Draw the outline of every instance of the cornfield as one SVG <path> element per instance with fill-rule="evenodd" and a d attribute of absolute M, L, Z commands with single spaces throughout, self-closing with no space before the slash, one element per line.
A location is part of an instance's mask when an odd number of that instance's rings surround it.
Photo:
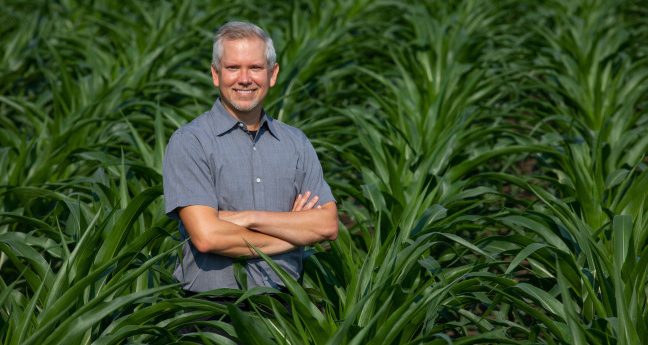
<path fill-rule="evenodd" d="M 0 308 L 0 338 L 4 344 L 504 344 L 648 344 L 648 4 L 640 0 L 381 1 L 371 0 L 215 2 L 201 1 L 6 1 L 0 3 Z M 316 148 L 341 213 L 338 240 L 307 248 L 303 282 L 279 271 L 288 289 L 213 290 L 208 296 L 229 296 L 241 302 L 227 305 L 184 295 L 171 274 L 179 259 L 181 242 L 176 223 L 163 212 L 161 165 L 166 143 L 174 130 L 209 108 L 218 94 L 210 81 L 209 65 L 214 30 L 230 19 L 248 20 L 266 29 L 274 39 L 281 71 L 265 107 L 275 118 L 303 129 Z"/>

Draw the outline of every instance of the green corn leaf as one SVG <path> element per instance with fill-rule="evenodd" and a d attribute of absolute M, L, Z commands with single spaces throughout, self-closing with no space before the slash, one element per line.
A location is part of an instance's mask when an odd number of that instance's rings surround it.
<path fill-rule="evenodd" d="M 104 242 L 99 250 L 95 259 L 95 264 L 101 264 L 113 257 L 120 245 L 124 242 L 137 219 L 152 202 L 162 194 L 162 190 L 161 186 L 155 186 L 145 190 L 130 201 L 124 211 L 117 220 L 112 228 L 115 230 L 105 236 Z"/>
<path fill-rule="evenodd" d="M 471 243 L 470 243 L 464 239 L 456 235 L 449 233 L 438 233 L 439 235 L 447 238 L 467 248 L 468 249 L 480 254 L 488 258 L 493 259 L 494 259 L 490 254 L 485 252 L 481 249 Z"/>
<path fill-rule="evenodd" d="M 532 298 L 537 302 L 541 304 L 547 311 L 557 316 L 563 316 L 563 304 L 559 301 L 553 296 L 541 289 L 532 285 L 525 283 L 516 284 L 516 288 L 520 290 Z"/>
<path fill-rule="evenodd" d="M 569 327 L 569 333 L 570 337 L 566 340 L 573 344 L 583 345 L 587 344 L 586 337 L 583 326 L 580 321 L 580 319 L 575 301 L 572 298 L 569 291 L 568 286 L 562 273 L 560 261 L 557 265 L 558 276 L 557 278 L 563 303 L 555 306 L 560 309 L 554 310 L 560 314 L 556 315 L 561 315 Z"/>
<path fill-rule="evenodd" d="M 69 281 L 71 276 L 77 276 L 74 267 L 74 263 L 81 249 L 86 247 L 91 238 L 96 236 L 91 230 L 95 225 L 99 218 L 101 212 L 98 212 L 92 220 L 85 231 L 84 231 L 82 236 L 78 241 L 75 249 L 68 255 L 62 268 L 56 274 L 52 288 L 48 295 L 46 303 L 44 304 L 46 309 L 52 306 L 64 292 L 68 287 Z M 42 315 L 47 313 L 44 312 Z"/>
<path fill-rule="evenodd" d="M 140 299 L 169 288 L 165 286 L 158 287 L 115 298 L 108 303 L 106 302 L 95 305 L 92 309 L 85 312 L 76 312 L 76 317 L 69 318 L 56 328 L 54 332 L 46 337 L 41 344 L 65 344 L 72 339 L 79 339 L 85 332 L 102 319 L 116 310 L 132 303 Z"/>
<path fill-rule="evenodd" d="M 547 245 L 542 243 L 532 243 L 519 252 L 513 259 L 504 274 L 510 274 L 520 263 L 531 255 L 538 250 L 547 247 Z"/>
<path fill-rule="evenodd" d="M 237 333 L 237 337 L 244 343 L 254 345 L 254 344 L 261 345 L 267 344 L 270 337 L 270 335 L 266 329 L 260 325 L 259 321 L 254 319 L 243 312 L 234 305 L 228 305 L 228 313 L 232 319 L 235 328 Z"/>
<path fill-rule="evenodd" d="M 624 265 L 629 249 L 633 229 L 631 216 L 627 215 L 618 215 L 613 218 L 612 226 L 614 249 L 614 263 L 615 271 L 621 271 Z"/>
<path fill-rule="evenodd" d="M 300 317 L 309 323 L 310 336 L 316 339 L 322 340 L 326 333 L 326 320 L 324 316 L 314 303 L 311 302 L 306 292 L 296 280 L 275 263 L 273 262 L 271 258 L 255 247 L 249 244 L 255 251 L 273 270 L 280 278 L 285 285 L 285 286 L 295 298 L 295 305 L 300 314 Z"/>
<path fill-rule="evenodd" d="M 52 281 L 52 274 L 51 269 L 41 254 L 29 246 L 25 244 L 17 233 L 8 232 L 0 234 L 0 250 L 22 273 L 29 283 L 33 291 L 39 290 L 41 285 L 45 284 L 44 288 L 46 292 L 51 289 Z"/>
<path fill-rule="evenodd" d="M 18 332 L 18 337 L 13 339 L 16 341 L 12 344 L 20 344 L 21 342 L 28 334 L 27 334 L 31 327 L 33 321 L 35 321 L 33 315 L 35 309 L 39 298 L 42 292 L 45 285 L 45 279 L 43 279 L 42 283 L 39 287 L 35 292 L 29 303 L 23 312 L 23 318 L 19 324 L 22 328 Z"/>

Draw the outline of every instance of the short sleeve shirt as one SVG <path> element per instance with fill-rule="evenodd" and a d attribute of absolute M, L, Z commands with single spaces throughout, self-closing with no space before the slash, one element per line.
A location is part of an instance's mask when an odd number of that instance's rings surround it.
<path fill-rule="evenodd" d="M 263 114 L 257 134 L 253 137 L 247 132 L 245 126 L 228 113 L 218 99 L 211 109 L 179 129 L 172 135 L 166 150 L 163 167 L 165 210 L 170 217 L 178 218 L 178 208 L 193 205 L 206 205 L 218 210 L 241 211 L 245 210 L 290 211 L 297 194 L 309 191 L 320 197 L 318 204 L 322 205 L 334 200 L 330 188 L 324 179 L 322 169 L 314 149 L 302 131 Z M 239 288 L 234 276 L 233 259 L 213 253 L 203 254 L 196 250 L 190 240 L 184 244 L 182 261 L 173 273 L 187 291 L 205 291 L 217 288 Z M 284 284 L 266 262 L 259 258 L 247 259 L 245 266 L 249 287 L 258 286 L 278 287 Z M 303 247 L 292 251 L 272 256 L 273 260 L 296 279 L 301 275 L 302 267 Z M 180 220 L 179 227 L 181 235 L 186 239 L 186 232 Z"/>

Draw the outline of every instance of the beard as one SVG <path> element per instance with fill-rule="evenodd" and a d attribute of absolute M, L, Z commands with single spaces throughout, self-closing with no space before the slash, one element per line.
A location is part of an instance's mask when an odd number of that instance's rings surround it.
<path fill-rule="evenodd" d="M 256 99 L 249 103 L 237 102 L 238 101 L 228 99 L 221 97 L 223 102 L 227 104 L 230 108 L 235 109 L 235 110 L 240 112 L 245 113 L 249 112 L 253 110 L 260 104 L 260 100 Z"/>

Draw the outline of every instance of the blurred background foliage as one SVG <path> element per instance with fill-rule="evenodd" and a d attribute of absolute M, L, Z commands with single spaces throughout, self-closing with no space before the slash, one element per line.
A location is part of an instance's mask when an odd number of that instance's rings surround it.
<path fill-rule="evenodd" d="M 648 4 L 639 0 L 512 1 L 385 1 L 375 0 L 211 2 L 205 1 L 3 1 L 0 5 L 0 251 L 0 337 L 4 344 L 347 344 L 648 344 L 648 171 Z M 241 304 L 225 305 L 198 298 L 185 298 L 170 274 L 178 259 L 180 242 L 175 223 L 163 215 L 161 164 L 167 140 L 175 129 L 209 108 L 217 95 L 210 80 L 209 66 L 213 33 L 226 20 L 249 20 L 268 30 L 275 42 L 282 71 L 266 102 L 268 112 L 286 123 L 302 128 L 314 143 L 339 204 L 341 222 L 339 239 L 308 249 L 303 283 L 284 276 L 288 292 L 265 289 L 212 291 L 205 295 L 236 297 Z"/>

